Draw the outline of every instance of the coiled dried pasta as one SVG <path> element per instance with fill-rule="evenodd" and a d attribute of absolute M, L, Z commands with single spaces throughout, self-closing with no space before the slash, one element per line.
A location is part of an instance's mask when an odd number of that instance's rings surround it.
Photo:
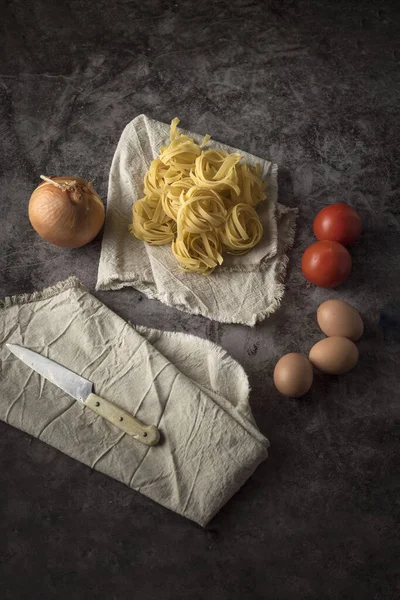
<path fill-rule="evenodd" d="M 171 244 L 172 251 L 181 268 L 187 271 L 209 274 L 224 261 L 221 253 L 243 254 L 256 245 L 261 239 L 263 232 L 262 224 L 254 207 L 266 198 L 265 183 L 262 179 L 260 165 L 253 166 L 242 163 L 240 154 L 211 149 L 202 149 L 211 137 L 205 136 L 201 144 L 196 144 L 193 139 L 176 131 L 180 120 L 176 118 L 171 122 L 170 145 L 161 148 L 159 157 L 152 162 L 144 180 L 144 196 L 133 205 L 133 222 L 129 229 L 136 237 L 152 245 Z"/>
<path fill-rule="evenodd" d="M 137 201 L 133 207 L 133 222 L 131 230 L 137 238 L 141 239 L 152 245 L 163 245 L 171 242 L 175 239 L 176 227 L 176 223 L 167 217 L 162 209 L 160 198 L 149 198 L 145 197 Z"/>
<path fill-rule="evenodd" d="M 217 232 L 213 231 L 198 233 L 191 233 L 185 230 L 172 244 L 172 252 L 182 268 L 186 270 L 204 274 L 210 274 L 218 264 L 222 264 L 223 260 L 221 253 L 222 249 L 221 240 Z"/>
<path fill-rule="evenodd" d="M 221 230 L 220 236 L 224 247 L 230 254 L 244 254 L 258 243 L 262 237 L 263 231 L 262 225 L 254 208 L 248 204 L 240 203 L 231 208 L 229 212 L 225 223 Z"/>
<path fill-rule="evenodd" d="M 177 215 L 177 224 L 178 238 L 181 231 L 187 231 L 191 233 L 198 233 L 216 230 L 226 221 L 227 212 L 223 200 L 214 190 L 207 190 L 197 187 L 193 187 L 185 193 L 183 191 L 180 198 L 180 206 Z"/>

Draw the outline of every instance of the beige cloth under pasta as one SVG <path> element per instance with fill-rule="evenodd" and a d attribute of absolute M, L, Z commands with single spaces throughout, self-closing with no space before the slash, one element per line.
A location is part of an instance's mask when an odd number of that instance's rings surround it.
<path fill-rule="evenodd" d="M 141 327 L 136 329 L 114 313 L 87 291 L 75 277 L 39 293 L 6 299 L 0 309 L 0 419 L 34 436 L 87 465 L 120 481 L 166 507 L 204 526 L 242 485 L 267 456 L 268 441 L 258 429 L 250 412 L 248 379 L 242 367 L 220 348 L 208 341 L 184 334 L 165 333 Z M 142 422 L 158 426 L 162 436 L 159 445 L 150 448 L 139 443 L 47 381 L 14 356 L 6 347 L 6 342 L 23 345 L 60 363 L 94 382 L 94 391 L 139 418 Z"/>
<path fill-rule="evenodd" d="M 278 186 L 277 175 L 277 165 L 237 149 L 212 140 L 206 147 L 241 153 L 245 162 L 252 164 L 260 163 L 263 177 L 267 182 L 268 200 L 259 204 L 257 210 L 264 228 L 264 234 L 260 243 L 244 255 L 234 255 L 224 254 L 224 263 L 209 276 L 181 271 L 169 245 L 153 247 L 133 237 L 127 229 L 132 220 L 132 204 L 143 196 L 143 178 L 152 160 L 158 156 L 160 147 L 169 142 L 169 125 L 151 119 L 141 114 L 126 126 L 119 141 L 110 170 L 106 220 L 98 272 L 97 289 L 108 290 L 131 286 L 136 288 L 151 298 L 156 298 L 168 305 L 193 314 L 200 314 L 220 322 L 253 325 L 275 311 L 279 305 L 284 292 L 283 280 L 286 272 L 287 258 L 286 252 L 293 243 L 295 228 L 296 211 L 277 203 Z M 181 130 L 200 144 L 204 136 Z"/>

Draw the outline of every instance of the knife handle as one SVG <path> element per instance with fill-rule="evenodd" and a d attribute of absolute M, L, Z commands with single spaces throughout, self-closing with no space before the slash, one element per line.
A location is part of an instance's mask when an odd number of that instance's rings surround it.
<path fill-rule="evenodd" d="M 105 419 L 126 433 L 130 435 L 142 443 L 149 446 L 153 446 L 157 444 L 160 438 L 159 430 L 153 425 L 148 426 L 144 424 L 124 410 L 118 407 L 114 404 L 95 394 L 91 393 L 86 400 L 85 405 L 97 414 Z"/>

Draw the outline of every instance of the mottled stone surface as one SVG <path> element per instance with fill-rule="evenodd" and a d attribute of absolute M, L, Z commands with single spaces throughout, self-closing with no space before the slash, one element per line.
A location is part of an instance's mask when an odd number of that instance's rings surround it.
<path fill-rule="evenodd" d="M 117 0 L 92 2 L 36 0 L 2 0 L 1 5 L 0 117 L 1 177 L 0 232 L 0 296 L 40 289 L 74 273 L 94 291 L 101 237 L 83 249 L 67 251 L 46 245 L 32 230 L 27 219 L 27 202 L 40 174 L 78 174 L 94 181 L 99 193 L 106 198 L 108 169 L 123 126 L 140 112 L 166 122 L 178 114 L 184 126 L 277 162 L 280 167 L 280 202 L 300 208 L 297 239 L 291 257 L 286 295 L 278 313 L 253 329 L 223 325 L 177 312 L 130 289 L 96 294 L 110 307 L 135 323 L 198 334 L 219 343 L 244 365 L 250 375 L 253 408 L 258 424 L 271 441 L 270 458 L 204 530 L 7 425 L 0 422 L 0 586 L 2 599 L 123 599 L 204 600 L 394 599 L 400 597 L 398 553 L 400 404 L 399 381 L 400 322 L 399 109 L 399 2 L 202 0 L 182 2 Z M 301 401 L 282 399 L 272 386 L 274 362 L 286 351 L 307 351 L 322 335 L 314 318 L 319 302 L 331 297 L 349 301 L 364 314 L 366 332 L 359 344 L 361 359 L 355 371 L 339 378 L 317 375 L 311 393 Z M 366 230 L 352 252 L 354 267 L 350 280 L 334 292 L 308 287 L 299 270 L 301 252 L 313 240 L 311 226 L 315 211 L 335 200 L 345 200 L 360 210 Z"/>

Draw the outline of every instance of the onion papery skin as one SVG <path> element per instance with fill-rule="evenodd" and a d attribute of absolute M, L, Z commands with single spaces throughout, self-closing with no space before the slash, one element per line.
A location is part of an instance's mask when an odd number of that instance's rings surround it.
<path fill-rule="evenodd" d="M 78 248 L 88 243 L 94 239 L 103 225 L 105 217 L 104 204 L 90 183 L 81 178 L 65 176 L 63 177 L 50 177 L 57 184 L 66 185 L 68 189 L 63 190 L 48 181 L 41 183 L 33 192 L 29 202 L 28 214 L 30 222 L 40 237 L 54 245 L 66 248 Z"/>

